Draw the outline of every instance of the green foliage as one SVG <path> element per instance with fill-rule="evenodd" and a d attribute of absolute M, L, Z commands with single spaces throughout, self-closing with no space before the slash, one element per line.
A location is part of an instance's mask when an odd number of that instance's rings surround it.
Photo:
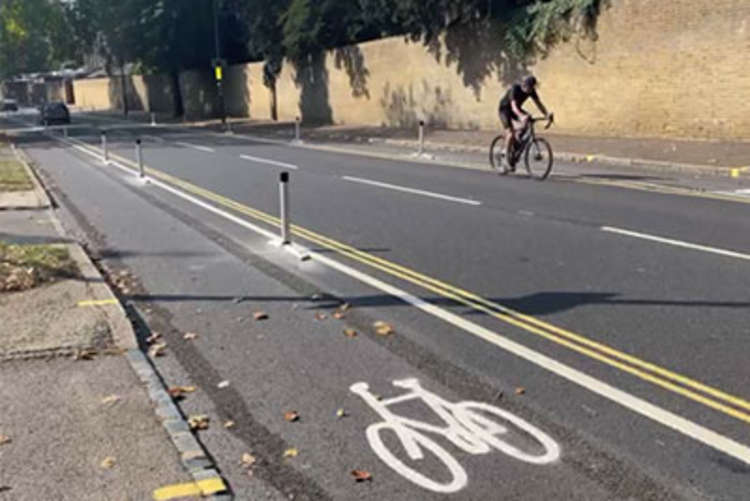
<path fill-rule="evenodd" d="M 2 0 L 0 4 L 0 76 L 5 77 L 16 75 L 20 73 L 40 71 L 55 67 L 68 58 L 66 41 L 70 40 L 70 28 L 65 17 L 62 5 L 58 0 Z"/>

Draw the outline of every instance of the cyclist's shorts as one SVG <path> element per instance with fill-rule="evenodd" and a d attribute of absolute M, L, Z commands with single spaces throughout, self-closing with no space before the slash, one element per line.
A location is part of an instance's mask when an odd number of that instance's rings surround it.
<path fill-rule="evenodd" d="M 500 107 L 499 112 L 499 116 L 502 124 L 505 129 L 512 129 L 512 125 L 513 115 L 512 111 Z"/>

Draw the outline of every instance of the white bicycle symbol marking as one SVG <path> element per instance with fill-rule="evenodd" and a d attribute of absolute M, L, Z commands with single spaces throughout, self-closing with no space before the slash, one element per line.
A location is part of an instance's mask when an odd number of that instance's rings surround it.
<path fill-rule="evenodd" d="M 551 463 L 560 457 L 560 447 L 550 436 L 514 414 L 488 404 L 468 401 L 452 403 L 422 388 L 418 379 L 393 380 L 394 386 L 412 391 L 400 396 L 381 400 L 369 391 L 369 384 L 361 382 L 351 385 L 350 390 L 364 399 L 384 420 L 368 426 L 366 436 L 373 451 L 392 469 L 420 487 L 439 493 L 451 493 L 459 491 L 467 485 L 468 479 L 466 471 L 452 455 L 420 430 L 445 437 L 458 448 L 472 455 L 486 454 L 494 448 L 518 460 L 539 465 Z M 436 481 L 405 464 L 385 446 L 380 433 L 386 430 L 394 432 L 402 444 L 410 459 L 415 461 L 424 459 L 424 449 L 430 452 L 446 466 L 452 478 L 447 484 Z M 394 414 L 387 408 L 392 405 L 420 398 L 445 422 L 445 426 L 438 426 Z M 508 433 L 508 428 L 479 412 L 491 414 L 519 428 L 535 439 L 544 451 L 540 454 L 526 452 L 499 437 Z"/>

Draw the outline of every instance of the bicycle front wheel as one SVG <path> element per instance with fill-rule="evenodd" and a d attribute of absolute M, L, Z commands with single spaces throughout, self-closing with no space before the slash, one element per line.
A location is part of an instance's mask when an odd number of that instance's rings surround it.
<path fill-rule="evenodd" d="M 465 470 L 451 454 L 431 439 L 417 431 L 409 431 L 410 437 L 419 448 L 420 456 L 412 459 L 420 460 L 425 458 L 421 451 L 430 451 L 437 463 L 441 463 L 448 471 L 447 481 L 437 480 L 409 466 L 396 456 L 386 445 L 381 434 L 387 431 L 395 432 L 392 425 L 386 422 L 370 425 L 366 432 L 368 440 L 373 450 L 390 468 L 415 484 L 425 489 L 440 493 L 454 493 L 465 487 L 468 482 L 468 478 Z"/>
<path fill-rule="evenodd" d="M 526 169 L 530 177 L 540 181 L 545 180 L 550 174 L 553 164 L 553 155 L 551 146 L 544 138 L 536 138 L 528 144 L 525 150 L 524 159 Z"/>
<path fill-rule="evenodd" d="M 504 161 L 504 136 L 499 134 L 492 142 L 489 154 L 491 168 L 501 175 L 508 174 L 508 170 Z"/>

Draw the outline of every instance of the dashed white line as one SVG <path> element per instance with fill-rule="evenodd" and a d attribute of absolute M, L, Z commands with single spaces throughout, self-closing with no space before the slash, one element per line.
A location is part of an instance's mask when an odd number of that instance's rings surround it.
<path fill-rule="evenodd" d="M 263 163 L 289 169 L 296 170 L 299 168 L 295 165 L 268 159 L 246 155 L 242 154 L 244 155 L 240 155 L 240 158 L 250 161 L 254 162 Z"/>
<path fill-rule="evenodd" d="M 482 202 L 474 200 L 462 198 L 411 188 L 362 178 L 347 176 L 343 176 L 342 179 L 347 181 L 370 185 L 383 188 L 425 196 L 469 205 L 478 206 L 482 204 Z"/>
<path fill-rule="evenodd" d="M 750 254 L 747 254 L 735 251 L 713 247 L 657 236 L 614 227 L 604 226 L 599 229 L 606 232 L 613 233 L 656 242 L 668 245 L 700 251 L 738 259 L 750 260 Z"/>
<path fill-rule="evenodd" d="M 214 153 L 215 151 L 214 149 L 207 147 L 193 144 L 185 142 L 175 142 L 175 144 L 185 147 L 192 148 L 201 151 L 205 152 Z"/>

